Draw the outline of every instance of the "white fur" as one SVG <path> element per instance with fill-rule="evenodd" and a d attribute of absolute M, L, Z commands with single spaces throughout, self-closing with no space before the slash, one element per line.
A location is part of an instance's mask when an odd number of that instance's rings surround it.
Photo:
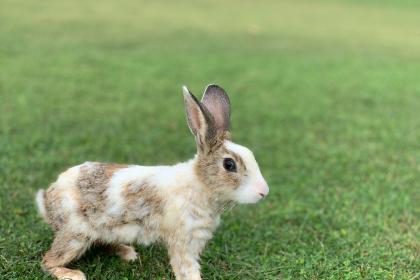
<path fill-rule="evenodd" d="M 127 225 L 122 225 L 117 227 L 113 229 L 113 233 L 118 237 L 116 238 L 124 243 L 131 243 L 136 240 L 138 238 L 142 228 L 138 225 L 133 224 L 129 224 Z"/>
<path fill-rule="evenodd" d="M 39 214 L 42 216 L 45 221 L 48 221 L 44 198 L 45 192 L 43 189 L 40 189 L 36 194 L 36 202 L 38 209 Z"/>
<path fill-rule="evenodd" d="M 225 141 L 225 146 L 228 150 L 233 152 L 237 154 L 241 157 L 244 162 L 247 169 L 247 175 L 246 180 L 233 194 L 232 199 L 240 203 L 255 203 L 259 201 L 263 197 L 261 194 L 265 196 L 268 194 L 269 190 L 267 184 L 264 179 L 261 173 L 258 165 L 252 152 L 248 148 L 234 143 L 230 141 Z"/>
<path fill-rule="evenodd" d="M 91 164 L 88 162 L 84 163 L 84 164 L 72 167 L 60 174 L 56 182 L 56 185 L 61 189 L 71 188 L 75 187 L 75 181 L 80 173 L 80 168 L 82 165 Z"/>

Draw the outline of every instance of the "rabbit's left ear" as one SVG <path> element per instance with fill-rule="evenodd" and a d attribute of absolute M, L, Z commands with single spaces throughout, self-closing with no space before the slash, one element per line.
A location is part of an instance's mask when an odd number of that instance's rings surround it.
<path fill-rule="evenodd" d="M 197 100 L 195 96 L 184 86 L 183 89 L 185 106 L 188 126 L 195 137 L 198 149 L 202 151 L 208 151 L 212 145 L 216 136 L 217 132 L 214 119 L 212 115 L 206 107 L 201 102 Z"/>
<path fill-rule="evenodd" d="M 228 96 L 224 89 L 219 86 L 214 84 L 209 84 L 206 89 L 203 96 L 201 102 L 206 107 L 213 117 L 215 122 L 215 126 L 216 130 L 224 132 L 229 131 L 230 127 L 230 116 L 231 110 L 229 97 Z"/>

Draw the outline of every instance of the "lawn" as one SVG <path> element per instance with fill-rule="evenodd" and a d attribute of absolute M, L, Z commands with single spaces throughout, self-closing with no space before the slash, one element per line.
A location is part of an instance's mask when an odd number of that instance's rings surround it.
<path fill-rule="evenodd" d="M 207 83 L 219 83 L 230 93 L 233 110 L 232 123 L 234 140 L 251 148 L 271 189 L 268 198 L 258 205 L 241 205 L 224 214 L 222 223 L 202 257 L 203 279 L 420 279 L 420 5 L 417 1 L 305 0 L 292 1 L 179 1 L 24 1 L 0 0 L 0 279 L 51 279 L 40 270 L 40 258 L 52 242 L 52 230 L 37 216 L 33 196 L 37 189 L 47 187 L 62 170 L 87 160 L 144 164 L 170 164 L 193 157 L 195 146 L 185 121 L 181 87 L 184 83 L 199 96 Z M 128 264 L 95 248 L 71 266 L 79 268 L 92 279 L 173 279 L 165 250 L 160 244 L 147 247 L 137 246 L 141 257 L 134 263 Z"/>

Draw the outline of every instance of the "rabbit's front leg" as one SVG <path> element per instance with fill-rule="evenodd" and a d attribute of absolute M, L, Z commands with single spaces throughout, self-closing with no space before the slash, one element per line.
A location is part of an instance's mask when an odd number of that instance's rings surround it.
<path fill-rule="evenodd" d="M 200 266 L 198 261 L 199 257 L 199 254 L 192 244 L 181 244 L 177 243 L 170 246 L 168 251 L 171 265 L 177 280 L 201 280 L 200 271 Z"/>

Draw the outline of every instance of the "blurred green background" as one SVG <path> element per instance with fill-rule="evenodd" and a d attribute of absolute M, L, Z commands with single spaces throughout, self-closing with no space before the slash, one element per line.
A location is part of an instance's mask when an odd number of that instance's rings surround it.
<path fill-rule="evenodd" d="M 420 1 L 365 1 L 292 0 L 284 1 L 28 1 L 0 0 L 0 279 L 51 279 L 40 270 L 40 258 L 52 241 L 52 232 L 38 217 L 34 204 L 34 190 L 47 187 L 64 168 L 89 160 L 146 164 L 171 164 L 192 157 L 196 147 L 185 122 L 181 85 L 186 84 L 198 97 L 207 83 L 219 83 L 230 93 L 233 109 L 233 139 L 254 151 L 263 173 L 271 188 L 269 197 L 259 205 L 240 206 L 225 214 L 221 226 L 207 247 L 202 259 L 203 279 L 418 279 L 420 274 L 419 210 L 420 165 Z M 82 269 L 91 279 L 173 279 L 165 250 L 159 244 L 147 248 L 139 246 L 140 258 L 136 263 L 126 264 L 116 257 L 106 255 L 95 249 L 71 266 Z"/>

